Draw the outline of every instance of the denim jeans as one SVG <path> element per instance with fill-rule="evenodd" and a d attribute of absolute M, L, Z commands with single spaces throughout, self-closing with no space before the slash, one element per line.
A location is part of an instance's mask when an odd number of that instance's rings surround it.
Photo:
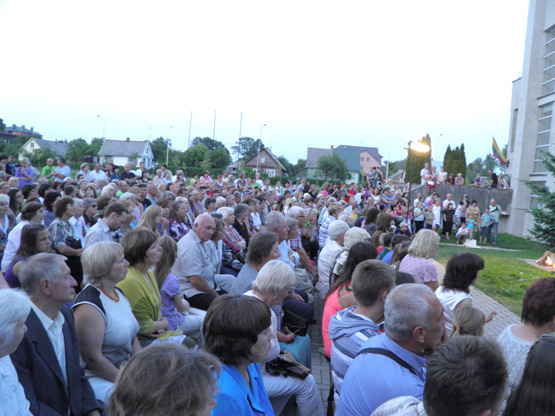
<path fill-rule="evenodd" d="M 492 224 L 492 243 L 495 244 L 497 243 L 498 227 L 498 223 L 497 221 Z"/>

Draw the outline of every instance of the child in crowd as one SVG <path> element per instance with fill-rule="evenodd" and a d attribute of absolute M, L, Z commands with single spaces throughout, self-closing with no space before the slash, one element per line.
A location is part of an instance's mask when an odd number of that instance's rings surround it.
<path fill-rule="evenodd" d="M 463 307 L 456 309 L 453 321 L 453 331 L 450 336 L 452 337 L 465 335 L 482 336 L 484 331 L 484 327 L 486 320 L 484 313 L 478 309 L 471 307 Z"/>
<path fill-rule="evenodd" d="M 480 240 L 480 244 L 485 243 L 487 243 L 489 238 L 490 238 L 491 226 L 494 220 L 493 216 L 491 215 L 488 207 L 486 207 L 481 217 L 481 225 Z"/>
<path fill-rule="evenodd" d="M 433 212 L 433 206 L 428 204 L 425 208 L 425 229 L 433 229 L 433 224 L 435 217 L 434 213 Z"/>
<path fill-rule="evenodd" d="M 435 224 L 432 229 L 433 231 L 439 234 L 439 226 L 440 228 L 439 224 Z"/>
<path fill-rule="evenodd" d="M 202 334 L 202 330 L 204 319 L 206 312 L 194 308 L 190 308 L 190 304 L 186 301 L 180 291 L 179 284 L 177 277 L 171 273 L 171 269 L 177 257 L 177 245 L 173 239 L 167 235 L 159 239 L 159 244 L 162 249 L 162 255 L 156 267 L 155 274 L 159 289 L 162 302 L 161 312 L 168 322 L 170 331 L 177 331 L 181 330 L 185 335 L 190 336 L 196 341 L 198 345 L 202 345 L 204 340 Z"/>
<path fill-rule="evenodd" d="M 466 226 L 466 222 L 461 222 L 460 227 L 457 232 L 456 235 L 457 240 L 456 244 L 464 244 L 464 243 L 468 237 L 469 231 Z"/>

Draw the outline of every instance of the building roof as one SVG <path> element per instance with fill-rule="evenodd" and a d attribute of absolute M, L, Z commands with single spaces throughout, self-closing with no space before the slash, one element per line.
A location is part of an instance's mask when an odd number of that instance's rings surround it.
<path fill-rule="evenodd" d="M 43 139 L 37 138 L 32 138 L 23 146 L 25 147 L 32 139 L 36 142 L 41 149 L 45 149 L 48 148 L 58 156 L 65 156 L 67 152 L 67 143 L 63 142 L 53 141 L 48 141 Z"/>
<path fill-rule="evenodd" d="M 341 145 L 334 149 L 342 159 L 346 160 L 347 166 L 349 171 L 360 171 L 360 153 L 366 151 L 380 163 L 381 163 L 382 156 L 379 153 L 377 148 L 370 147 L 356 146 Z"/>
<path fill-rule="evenodd" d="M 285 167 L 284 167 L 275 155 L 273 155 L 269 148 L 264 148 L 260 150 L 260 154 L 264 151 L 272 158 L 281 169 L 281 170 L 285 172 L 287 171 Z M 255 165 L 256 161 L 258 153 L 257 153 L 247 161 L 246 160 L 245 165 L 249 165 L 251 161 Z"/>
<path fill-rule="evenodd" d="M 34 136 L 42 137 L 43 136 L 39 133 L 34 131 L 34 128 L 32 127 L 29 129 L 25 128 L 25 124 L 19 127 L 14 124 L 10 127 L 6 126 L 5 131 L 5 132 L 10 133 L 19 133 L 19 135 L 23 135 Z"/>
<path fill-rule="evenodd" d="M 313 148 L 309 147 L 307 150 L 307 160 L 305 168 L 309 169 L 313 169 L 317 168 L 319 158 L 323 156 L 331 156 L 333 152 L 332 149 L 326 148 Z"/>
<path fill-rule="evenodd" d="M 112 156 L 131 157 L 136 154 L 143 155 L 145 149 L 149 144 L 148 140 L 142 141 L 133 141 L 109 140 L 105 140 L 99 152 L 100 155 L 105 156 Z"/>

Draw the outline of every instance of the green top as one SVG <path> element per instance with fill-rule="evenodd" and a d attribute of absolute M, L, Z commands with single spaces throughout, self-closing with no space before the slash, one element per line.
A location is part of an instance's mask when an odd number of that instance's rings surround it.
<path fill-rule="evenodd" d="M 43 166 L 42 172 L 42 176 L 47 176 L 51 174 L 55 169 L 55 166 L 49 167 L 48 165 L 44 167 Z M 49 181 L 53 180 L 51 179 L 53 178 L 48 178 Z"/>
<path fill-rule="evenodd" d="M 140 327 L 139 334 L 146 335 L 151 334 L 155 332 L 155 323 L 161 316 L 161 298 L 155 277 L 150 269 L 148 273 L 150 284 L 136 267 L 132 266 L 128 268 L 127 274 L 125 279 L 117 284 L 117 287 L 122 290 L 131 305 L 133 313 L 138 321 Z"/>

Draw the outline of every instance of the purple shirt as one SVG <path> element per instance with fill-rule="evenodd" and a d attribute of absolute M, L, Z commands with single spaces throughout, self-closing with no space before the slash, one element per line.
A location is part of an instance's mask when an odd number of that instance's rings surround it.
<path fill-rule="evenodd" d="M 421 257 L 417 257 L 407 254 L 400 264 L 399 271 L 408 273 L 412 275 L 415 280 L 415 283 L 422 283 L 422 284 L 438 280 L 437 271 L 435 267 L 432 262 L 425 258 Z"/>
<path fill-rule="evenodd" d="M 163 316 L 168 320 L 170 331 L 174 331 L 181 326 L 185 318 L 177 309 L 173 298 L 176 294 L 180 294 L 179 282 L 176 276 L 170 273 L 166 278 L 163 283 L 160 290 L 162 305 L 161 311 Z"/>

